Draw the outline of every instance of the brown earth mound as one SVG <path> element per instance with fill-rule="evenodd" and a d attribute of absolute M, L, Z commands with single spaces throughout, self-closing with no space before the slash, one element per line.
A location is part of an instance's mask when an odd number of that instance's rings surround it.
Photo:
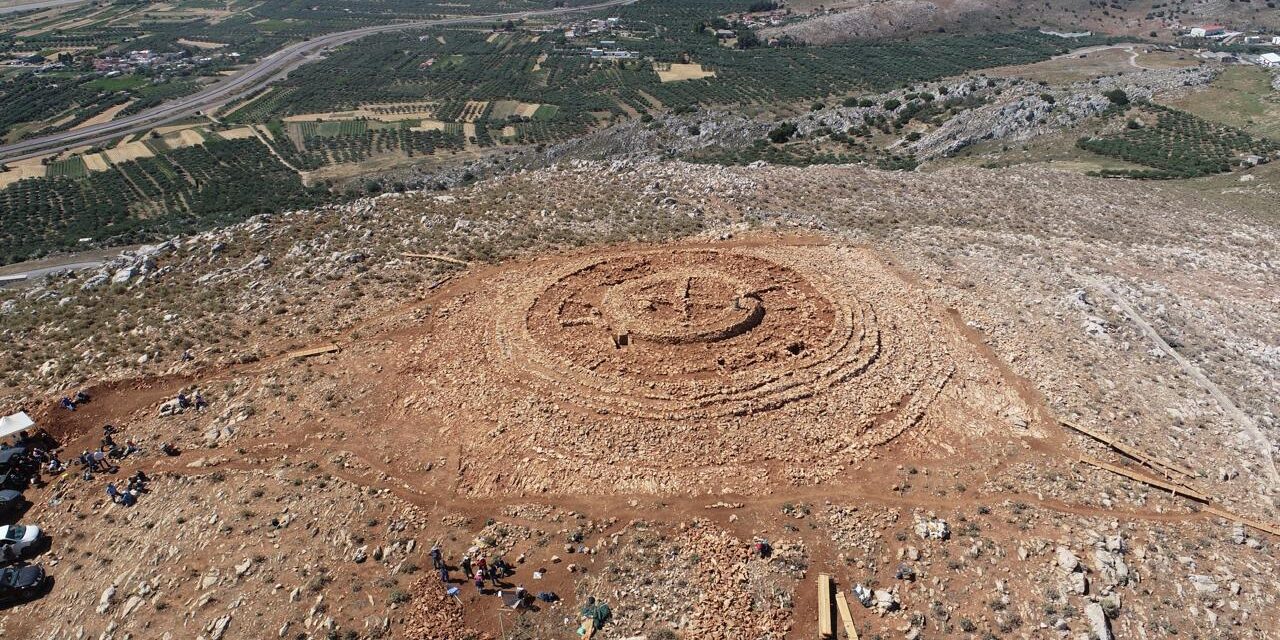
<path fill-rule="evenodd" d="M 461 494 L 669 492 L 700 491 L 767 492 L 770 483 L 812 484 L 829 480 L 882 445 L 903 435 L 937 453 L 949 449 L 945 442 L 1003 428 L 993 407 L 1025 412 L 1016 395 L 1002 391 L 999 375 L 973 354 L 955 325 L 866 249 L 764 243 L 747 245 L 682 245 L 652 250 L 612 250 L 518 265 L 441 292 L 431 319 L 410 341 L 396 385 L 416 387 L 390 421 L 418 424 L 440 421 L 440 439 L 460 442 Z M 958 377 L 965 389 L 947 394 Z"/>

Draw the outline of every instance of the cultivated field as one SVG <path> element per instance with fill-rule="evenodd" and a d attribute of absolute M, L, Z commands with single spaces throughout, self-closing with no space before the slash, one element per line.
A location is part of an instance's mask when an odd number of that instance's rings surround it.
<path fill-rule="evenodd" d="M 47 169 L 41 162 L 40 158 L 36 158 L 8 164 L 10 171 L 0 172 L 0 189 L 9 185 L 26 178 L 42 177 L 46 175 Z"/>
<path fill-rule="evenodd" d="M 712 77 L 716 75 L 714 71 L 704 70 L 700 64 L 672 63 L 655 63 L 654 69 L 662 82 L 671 82 Z"/>
<path fill-rule="evenodd" d="M 1256 135 L 1269 137 L 1274 140 L 1280 140 L 1280 93 L 1271 88 L 1271 75 L 1260 69 L 1245 67 L 1228 68 L 1207 90 L 1186 93 L 1170 101 L 1169 104 L 1206 119 L 1238 127 Z"/>
<path fill-rule="evenodd" d="M 150 157 L 154 155 L 153 150 L 143 142 L 124 142 L 114 147 L 106 150 L 103 154 L 113 163 L 120 163 L 138 159 Z"/>

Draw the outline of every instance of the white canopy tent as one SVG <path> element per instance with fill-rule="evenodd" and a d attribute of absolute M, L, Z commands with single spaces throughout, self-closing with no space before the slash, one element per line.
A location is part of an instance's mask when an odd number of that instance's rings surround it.
<path fill-rule="evenodd" d="M 20 412 L 0 418 L 0 438 L 4 438 L 29 428 L 34 427 L 35 423 L 25 412 Z"/>

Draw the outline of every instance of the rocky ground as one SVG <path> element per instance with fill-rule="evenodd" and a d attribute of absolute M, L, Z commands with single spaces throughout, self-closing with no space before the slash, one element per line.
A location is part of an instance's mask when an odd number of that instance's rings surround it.
<path fill-rule="evenodd" d="M 64 476 L 28 493 L 37 504 L 24 516 L 54 534 L 53 548 L 41 558 L 57 581 L 44 599 L 0 613 L 0 636 L 41 638 L 574 637 L 576 611 L 588 594 L 607 600 L 616 614 L 604 637 L 810 637 L 817 617 L 813 578 L 827 572 L 849 598 L 862 637 L 1278 637 L 1275 537 L 1208 512 L 1195 502 L 1077 461 L 1082 454 L 1154 476 L 1057 422 L 1065 418 L 1191 468 L 1194 486 L 1226 510 L 1277 523 L 1277 290 L 1275 217 L 1276 171 L 1260 166 L 1248 183 L 1231 176 L 1181 183 L 1104 181 L 1036 168 L 890 173 L 859 167 L 724 167 L 636 161 L 565 164 L 444 191 L 390 195 L 346 205 L 269 217 L 121 255 L 99 273 L 63 276 L 0 294 L 4 410 L 26 408 L 75 453 L 95 445 L 106 422 L 143 445 L 116 476 Z M 471 496 L 459 432 L 439 429 L 468 419 L 455 404 L 427 403 L 400 420 L 405 331 L 430 343 L 432 319 L 467 288 L 549 252 L 579 255 L 591 244 L 632 249 L 671 240 L 780 242 L 775 236 L 872 252 L 955 330 L 1030 412 L 982 439 L 946 436 L 932 425 L 885 444 L 823 483 L 781 480 L 763 491 L 721 493 L 718 485 L 602 494 L 526 491 Z M 523 614 L 499 611 L 496 597 L 458 580 L 458 598 L 443 593 L 425 552 L 438 542 L 453 565 L 466 550 L 502 555 L 517 568 L 507 584 L 562 597 Z M 108 503 L 102 485 L 137 468 L 154 475 L 151 491 L 132 509 Z M 964 424 L 978 415 L 964 402 L 980 384 L 960 378 L 937 424 Z M 538 454 L 515 445 L 490 450 L 484 467 L 506 466 L 517 477 Z M 205 411 L 161 416 L 162 404 L 196 387 L 211 404 Z M 82 387 L 96 398 L 74 414 L 54 408 L 55 399 Z M 332 343 L 342 351 L 301 360 L 288 352 Z M 757 537 L 773 543 L 771 558 L 751 554 Z M 184 449 L 176 458 L 157 453 L 165 441 Z"/>
<path fill-rule="evenodd" d="M 632 121 L 508 160 L 518 166 L 545 166 L 560 162 L 604 157 L 633 159 L 648 158 L 694 157 L 706 151 L 740 151 L 767 139 L 768 132 L 785 123 L 797 126 L 794 146 L 812 145 L 825 151 L 847 152 L 851 149 L 835 142 L 842 133 L 855 138 L 866 134 L 865 144 L 898 154 L 909 154 L 920 162 L 940 161 L 978 143 L 1022 144 L 1039 137 L 1096 125 L 1113 105 L 1104 93 L 1118 89 L 1135 101 L 1172 96 L 1210 83 L 1222 70 L 1218 65 L 1181 69 L 1129 69 L 1124 73 L 1056 86 L 1023 79 L 983 75 L 916 85 L 864 97 L 852 103 L 820 103 L 802 114 L 760 114 L 752 118 L 735 111 L 709 110 L 680 115 L 666 114 L 649 121 Z M 931 103 L 952 105 L 937 114 L 917 119 L 898 130 L 888 124 L 910 109 L 923 93 Z"/>
<path fill-rule="evenodd" d="M 1207 23 L 1222 23 L 1239 29 L 1247 26 L 1275 28 L 1280 23 L 1273 7 L 1261 1 L 1239 2 L 1228 0 L 1175 0 L 1154 4 L 1142 2 L 1118 2 L 1104 3 L 1064 0 L 1048 3 L 1023 0 L 837 0 L 833 2 L 810 4 L 820 9 L 815 15 L 783 25 L 760 30 L 762 37 L 790 37 L 814 44 L 827 44 L 870 38 L 886 38 L 935 32 L 1000 31 L 1016 28 L 1054 28 L 1074 32 L 1082 28 L 1113 34 L 1122 33 L 1151 38 L 1169 38 L 1174 30 Z"/>

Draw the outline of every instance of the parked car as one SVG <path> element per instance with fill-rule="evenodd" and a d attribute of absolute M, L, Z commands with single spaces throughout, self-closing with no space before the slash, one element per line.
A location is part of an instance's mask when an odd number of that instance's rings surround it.
<path fill-rule="evenodd" d="M 25 505 L 26 501 L 21 492 L 9 489 L 0 490 L 0 516 L 7 515 L 20 509 Z"/>
<path fill-rule="evenodd" d="M 26 449 L 22 447 L 6 447 L 0 449 L 0 472 L 8 472 L 13 469 L 24 466 L 27 460 Z"/>
<path fill-rule="evenodd" d="M 26 488 L 29 483 L 29 475 L 21 471 L 14 471 L 12 472 L 0 474 L 0 489 L 16 490 L 20 491 Z"/>
<path fill-rule="evenodd" d="M 28 525 L 17 524 L 0 526 L 0 561 L 15 561 L 43 541 L 43 533 L 37 525 Z"/>
<path fill-rule="evenodd" d="M 6 605 L 24 602 L 38 596 L 48 583 L 48 577 L 41 565 L 26 565 L 0 569 L 0 604 Z"/>

